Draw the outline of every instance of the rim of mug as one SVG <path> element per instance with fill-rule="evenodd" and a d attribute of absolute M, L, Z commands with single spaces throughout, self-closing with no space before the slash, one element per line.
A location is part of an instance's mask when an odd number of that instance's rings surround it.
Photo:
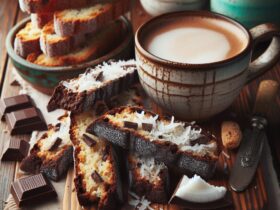
<path fill-rule="evenodd" d="M 233 60 L 237 60 L 243 58 L 246 54 L 250 52 L 253 44 L 253 39 L 251 34 L 248 29 L 239 22 L 227 16 L 218 13 L 207 11 L 194 11 L 191 10 L 187 11 L 183 11 L 167 13 L 162 15 L 157 16 L 151 19 L 140 26 L 136 32 L 135 37 L 135 48 L 138 52 L 154 62 L 161 65 L 167 66 L 171 68 L 186 70 L 187 67 L 189 71 L 190 70 L 206 70 L 210 67 L 217 67 L 225 65 L 233 61 Z M 149 25 L 162 19 L 165 19 L 169 17 L 182 16 L 182 15 L 187 16 L 198 16 L 214 18 L 224 20 L 236 26 L 242 30 L 246 34 L 248 38 L 246 47 L 242 51 L 235 55 L 224 60 L 214 62 L 198 64 L 184 63 L 172 61 L 167 60 L 159 57 L 147 51 L 140 43 L 140 39 L 142 31 Z"/>

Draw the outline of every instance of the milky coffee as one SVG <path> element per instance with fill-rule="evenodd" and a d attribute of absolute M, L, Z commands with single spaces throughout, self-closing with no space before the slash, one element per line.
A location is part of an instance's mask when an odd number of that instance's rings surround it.
<path fill-rule="evenodd" d="M 230 58 L 240 53 L 246 46 L 248 42 L 248 38 L 242 29 L 235 25 L 224 20 L 207 17 L 201 17 L 195 16 L 193 17 L 176 17 L 167 19 L 153 28 L 146 36 L 144 43 L 145 48 L 152 54 L 163 59 L 176 62 L 194 64 L 201 64 L 217 62 Z"/>

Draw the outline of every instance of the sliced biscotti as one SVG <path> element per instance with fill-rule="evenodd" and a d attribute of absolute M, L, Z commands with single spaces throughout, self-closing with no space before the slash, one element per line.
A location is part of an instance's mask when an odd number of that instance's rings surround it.
<path fill-rule="evenodd" d="M 59 123 L 55 125 L 50 125 L 48 131 L 40 137 L 31 150 L 29 155 L 21 162 L 20 168 L 21 170 L 29 173 L 36 174 L 40 172 L 44 173 L 47 177 L 55 181 L 57 181 L 63 177 L 73 162 L 73 149 L 72 144 L 70 140 L 69 130 L 70 126 L 70 116 L 67 114 L 59 118 Z"/>
<path fill-rule="evenodd" d="M 52 20 L 53 20 L 53 13 L 33 13 L 29 16 L 31 17 L 31 22 L 33 26 L 41 29 L 42 28 L 49 22 Z"/>
<path fill-rule="evenodd" d="M 64 55 L 70 53 L 72 49 L 73 50 L 81 47 L 79 46 L 86 41 L 86 37 L 88 37 L 84 34 L 82 34 L 74 36 L 60 36 L 55 33 L 53 21 L 51 21 L 45 25 L 42 30 L 42 32 L 40 38 L 40 47 L 43 52 L 46 56 L 52 57 Z"/>
<path fill-rule="evenodd" d="M 84 43 L 82 47 L 68 54 L 60 56 L 50 57 L 44 54 L 39 55 L 34 53 L 28 55 L 27 59 L 28 61 L 38 65 L 45 66 L 55 67 L 56 66 L 65 66 L 78 64 L 83 63 L 89 60 L 97 58 L 104 55 L 110 50 L 117 46 L 122 36 L 122 22 L 118 20 L 112 23 L 107 27 L 101 30 L 93 36 L 87 38 L 87 42 Z"/>
<path fill-rule="evenodd" d="M 110 3 L 97 4 L 93 6 L 89 7 L 85 7 L 80 9 L 70 9 L 54 12 L 54 26 L 56 34 L 60 36 L 73 36 L 79 34 L 89 33 L 94 32 L 103 27 L 112 20 L 116 19 L 120 16 L 127 12 L 129 7 L 129 2 L 126 0 L 115 0 Z"/>
<path fill-rule="evenodd" d="M 219 152 L 216 140 L 213 136 L 204 131 L 200 128 L 192 124 L 181 122 L 176 122 L 173 117 L 170 119 L 162 117 L 138 107 L 132 107 L 128 106 L 114 109 L 108 112 L 94 121 L 88 128 L 87 131 L 93 134 L 106 139 L 114 144 L 147 157 L 151 156 L 169 166 L 174 167 L 185 173 L 195 173 L 205 177 L 211 176 L 214 171 Z"/>
<path fill-rule="evenodd" d="M 95 68 L 89 69 L 83 74 L 82 74 L 77 78 L 61 82 L 56 88 L 49 102 L 47 107 L 48 111 L 52 111 L 56 109 L 61 108 L 77 113 L 82 112 L 88 110 L 93 107 L 95 103 L 99 100 L 104 100 L 109 99 L 113 96 L 118 94 L 124 90 L 128 89 L 129 87 L 137 81 L 137 74 L 136 69 L 135 60 L 131 60 L 127 61 L 122 61 L 106 63 L 96 66 Z"/>
<path fill-rule="evenodd" d="M 72 8 L 78 8 L 85 7 L 98 2 L 102 2 L 105 0 L 19 0 L 19 4 L 22 11 L 25 12 L 32 13 L 47 12 L 51 12 Z"/>
<path fill-rule="evenodd" d="M 129 180 L 129 186 L 131 191 L 135 193 L 139 196 L 144 196 L 150 201 L 154 203 L 167 203 L 169 196 L 169 177 L 168 168 L 162 163 L 156 162 L 153 157 L 146 158 L 148 157 L 142 157 L 138 155 L 134 154 L 129 154 L 127 160 L 128 158 Z"/>
<path fill-rule="evenodd" d="M 20 57 L 26 58 L 29 54 L 34 53 L 41 53 L 39 41 L 41 32 L 42 31 L 38 28 L 34 27 L 33 26 L 31 22 L 28 22 L 23 29 L 20 30 L 16 35 L 14 42 L 14 49 L 17 55 L 22 56 Z"/>
<path fill-rule="evenodd" d="M 79 115 L 71 114 L 71 123 L 70 134 L 74 147 L 75 180 L 74 181 L 79 203 L 83 206 L 89 206 L 94 205 L 98 206 L 98 209 L 117 209 L 117 205 L 123 201 L 123 195 L 120 175 L 118 158 L 113 147 L 106 141 L 98 138 L 90 134 L 86 133 L 86 129 L 94 117 L 93 112 L 85 112 Z"/>

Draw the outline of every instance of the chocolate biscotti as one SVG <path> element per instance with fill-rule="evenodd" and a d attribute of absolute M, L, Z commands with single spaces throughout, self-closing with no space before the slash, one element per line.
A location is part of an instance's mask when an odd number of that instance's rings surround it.
<path fill-rule="evenodd" d="M 90 134 L 86 133 L 86 129 L 92 120 L 93 116 L 92 112 L 85 112 L 81 114 L 71 114 L 71 123 L 70 134 L 74 147 L 75 180 L 74 181 L 79 203 L 83 206 L 89 206 L 93 205 L 98 207 L 98 209 L 111 210 L 116 209 L 118 204 L 122 202 L 123 198 L 122 187 L 119 171 L 120 168 L 118 158 L 112 145 L 106 141 Z"/>
<path fill-rule="evenodd" d="M 162 163 L 157 162 L 154 158 L 150 157 L 151 158 L 147 158 L 134 154 L 129 154 L 127 158 L 128 162 L 129 176 L 129 186 L 131 191 L 135 193 L 139 196 L 144 196 L 150 201 L 154 203 L 167 203 L 169 195 L 169 177 L 168 168 Z"/>
<path fill-rule="evenodd" d="M 75 113 L 79 113 L 88 110 L 93 107 L 96 101 L 109 99 L 127 89 L 138 80 L 136 69 L 135 60 L 130 60 L 128 61 L 122 61 L 106 63 L 96 66 L 95 68 L 89 69 L 83 74 L 82 74 L 77 78 L 61 82 L 55 90 L 49 102 L 48 107 L 48 111 L 52 111 L 56 109 L 61 108 L 71 111 Z"/>
<path fill-rule="evenodd" d="M 29 156 L 23 159 L 20 165 L 21 170 L 29 173 L 36 174 L 40 172 L 44 173 L 47 177 L 55 181 L 57 181 L 63 177 L 66 173 L 73 162 L 73 149 L 72 144 L 70 140 L 69 130 L 70 126 L 70 118 L 67 114 L 60 117 L 58 124 L 54 125 L 50 125 L 48 131 L 44 134 L 41 137 L 36 143 L 31 150 Z"/>
<path fill-rule="evenodd" d="M 198 174 L 204 177 L 208 177 L 212 175 L 214 171 L 219 152 L 215 137 L 203 131 L 197 126 L 187 123 L 174 121 L 173 117 L 170 119 L 162 117 L 138 107 L 132 107 L 128 106 L 114 109 L 108 112 L 94 121 L 87 129 L 88 132 L 106 139 L 114 144 L 146 157 L 154 157 L 155 159 L 164 163 L 168 166 L 174 167 L 187 174 Z"/>

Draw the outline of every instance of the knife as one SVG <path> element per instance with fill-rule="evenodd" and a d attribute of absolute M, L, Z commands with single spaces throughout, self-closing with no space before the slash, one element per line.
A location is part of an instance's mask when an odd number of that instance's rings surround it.
<path fill-rule="evenodd" d="M 251 182 L 254 177 L 262 152 L 264 143 L 267 139 L 265 131 L 268 123 L 267 119 L 269 118 L 270 110 L 276 98 L 279 86 L 278 82 L 271 80 L 265 80 L 260 83 L 258 90 L 254 109 L 249 128 L 244 131 L 243 136 L 240 147 L 238 151 L 234 165 L 231 171 L 229 182 L 231 188 L 235 191 L 240 192 L 246 189 Z"/>

